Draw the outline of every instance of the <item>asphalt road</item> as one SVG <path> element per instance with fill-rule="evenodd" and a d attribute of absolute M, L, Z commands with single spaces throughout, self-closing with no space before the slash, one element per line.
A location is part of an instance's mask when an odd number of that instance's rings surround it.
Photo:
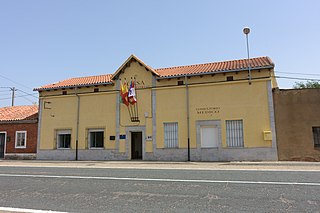
<path fill-rule="evenodd" d="M 320 212 L 320 171 L 277 171 L 219 170 L 209 170 L 137 169 L 97 168 L 69 168 L 41 167 L 7 167 L 0 167 L 0 207 L 20 208 L 69 212 Z"/>

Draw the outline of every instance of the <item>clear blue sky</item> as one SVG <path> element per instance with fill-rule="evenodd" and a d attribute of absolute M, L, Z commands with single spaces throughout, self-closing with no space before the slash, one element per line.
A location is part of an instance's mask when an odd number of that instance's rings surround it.
<path fill-rule="evenodd" d="M 28 0 L 0 0 L 0 87 L 18 87 L 17 96 L 23 96 L 23 92 L 37 94 L 33 92 L 32 88 L 72 77 L 96 75 L 114 72 L 132 53 L 136 55 L 149 65 L 155 68 L 246 58 L 245 37 L 242 30 L 246 25 L 252 29 L 249 37 L 251 57 L 268 56 L 273 60 L 276 66 L 277 75 L 295 77 L 320 79 L 319 63 L 320 59 L 320 0 L 270 0 L 266 1 L 250 0 L 225 0 L 221 1 L 207 0 L 135 0 Z M 0 88 L 0 107 L 11 105 L 10 92 L 7 88 Z M 17 97 L 15 105 L 25 105 L 37 100 L 34 96 Z M 296 80 L 278 79 L 280 88 L 290 88 Z M 302 73 L 313 75 L 289 74 L 279 72 Z"/>

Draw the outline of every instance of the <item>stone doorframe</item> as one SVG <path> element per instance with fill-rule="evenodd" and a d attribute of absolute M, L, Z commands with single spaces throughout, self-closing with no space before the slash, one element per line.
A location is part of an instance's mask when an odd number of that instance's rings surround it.
<path fill-rule="evenodd" d="M 144 126 L 127 126 L 126 129 L 126 152 L 128 155 L 128 160 L 131 160 L 131 132 L 142 132 L 142 160 L 144 160 L 145 155 L 146 137 L 146 127 Z"/>

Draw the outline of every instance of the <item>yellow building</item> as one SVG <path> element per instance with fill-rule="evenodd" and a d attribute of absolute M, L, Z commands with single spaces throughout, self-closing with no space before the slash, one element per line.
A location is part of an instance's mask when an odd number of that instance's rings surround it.
<path fill-rule="evenodd" d="M 274 77 L 274 63 L 267 57 L 252 58 L 249 65 L 247 59 L 193 65 L 154 69 L 132 54 L 114 74 L 69 79 L 34 89 L 39 91 L 40 100 L 39 125 L 37 155 L 37 159 L 74 160 L 129 160 L 133 159 L 179 161 L 222 161 L 255 160 L 277 160 L 277 154 L 272 93 L 272 88 L 277 86 Z M 129 97 L 125 90 L 129 90 Z"/>

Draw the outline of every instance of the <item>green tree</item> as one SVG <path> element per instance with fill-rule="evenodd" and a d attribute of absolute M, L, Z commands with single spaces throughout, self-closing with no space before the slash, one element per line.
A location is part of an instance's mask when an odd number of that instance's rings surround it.
<path fill-rule="evenodd" d="M 320 84 L 319 81 L 308 81 L 306 82 L 295 82 L 295 84 L 293 86 L 294 89 L 312 88 L 320 88 Z"/>

